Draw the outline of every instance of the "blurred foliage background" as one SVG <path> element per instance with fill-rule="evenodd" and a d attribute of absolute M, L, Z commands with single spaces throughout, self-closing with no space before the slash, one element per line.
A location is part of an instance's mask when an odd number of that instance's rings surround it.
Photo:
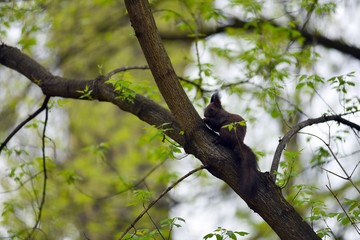
<path fill-rule="evenodd" d="M 354 32 L 349 24 L 360 5 L 357 1 L 320 1 L 314 0 L 264 1 L 235 0 L 229 1 L 194 0 L 171 1 L 156 0 L 150 1 L 157 24 L 174 67 L 185 89 L 201 115 L 210 95 L 216 90 L 221 90 L 226 109 L 240 114 L 249 121 L 246 141 L 257 153 L 261 170 L 268 171 L 279 138 L 301 120 L 326 114 L 336 114 L 358 111 L 358 73 L 352 73 L 360 67 L 359 58 L 341 50 L 341 46 L 358 49 L 358 31 Z M 51 100 L 50 118 L 47 134 L 46 149 L 49 172 L 45 206 L 42 214 L 41 228 L 32 235 L 34 239 L 113 239 L 131 223 L 149 200 L 153 199 L 180 175 L 199 165 L 198 161 L 186 155 L 169 139 L 164 140 L 162 133 L 108 103 L 55 98 Z M 91 79 L 122 66 L 147 65 L 130 24 L 123 1 L 107 0 L 90 0 L 12 1 L 0 1 L 0 36 L 4 43 L 16 46 L 48 68 L 51 72 L 68 78 Z M 353 229 L 325 185 L 330 183 L 352 212 L 355 222 L 359 207 L 358 196 L 348 182 L 340 180 L 319 167 L 339 171 L 329 151 L 314 135 L 328 140 L 349 173 L 355 168 L 359 145 L 357 133 L 334 125 L 316 127 L 294 138 L 287 147 L 278 181 L 288 199 L 321 235 L 339 239 L 353 236 Z M 159 228 L 169 220 L 162 235 L 180 239 L 199 239 L 219 226 L 250 232 L 249 239 L 274 239 L 274 235 L 266 224 L 254 214 L 221 182 L 203 172 L 180 186 L 152 209 L 149 216 L 144 217 L 136 227 L 140 229 L 150 229 L 137 232 L 161 240 L 154 224 Z M 1 156 L 2 214 L 0 232 L 2 237 L 26 239 L 35 223 L 42 191 L 41 138 L 44 115 L 41 115 L 18 134 Z M 18 123 L 41 104 L 43 97 L 40 89 L 18 74 L 1 66 L 0 91 L 0 136 L 3 140 Z M 116 76 L 138 92 L 165 106 L 148 70 L 133 70 Z M 358 186 L 360 179 L 358 174 L 354 174 L 353 179 Z M 326 45 L 322 37 L 332 41 L 333 45 Z M 182 228 L 177 229 L 173 221 L 181 222 Z M 353 114 L 351 120 L 358 121 L 357 115 Z"/>

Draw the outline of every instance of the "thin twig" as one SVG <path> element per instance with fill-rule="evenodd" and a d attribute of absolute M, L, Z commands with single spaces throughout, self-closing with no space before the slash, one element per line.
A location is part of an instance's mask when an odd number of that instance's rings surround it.
<path fill-rule="evenodd" d="M 331 193 L 334 197 L 345 214 L 354 228 L 355 228 L 356 232 L 360 235 L 360 229 L 358 227 L 348 214 L 335 194 L 327 184 L 326 186 Z"/>
<path fill-rule="evenodd" d="M 146 213 L 148 216 L 150 220 L 155 227 L 158 232 L 163 240 L 165 240 L 164 236 L 162 235 L 161 231 L 153 219 L 149 213 L 150 212 L 146 212 Z M 145 204 L 143 204 L 144 209 L 145 208 Z"/>
<path fill-rule="evenodd" d="M 129 232 L 131 228 L 134 228 L 135 224 L 142 218 L 144 214 L 148 212 L 150 208 L 154 205 L 164 196 L 171 190 L 179 183 L 185 179 L 198 171 L 199 171 L 205 168 L 205 166 L 201 166 L 189 172 L 179 179 L 174 183 L 170 186 L 157 197 L 154 201 L 150 203 L 146 209 L 136 218 L 124 232 L 120 237 L 118 240 L 120 240 Z"/>
<path fill-rule="evenodd" d="M 46 96 L 43 103 L 41 107 L 32 114 L 26 119 L 17 126 L 9 135 L 1 145 L 0 148 L 0 154 L 3 149 L 13 136 L 26 124 L 34 118 L 45 109 L 47 108 L 47 104 L 50 98 L 50 96 Z"/>
<path fill-rule="evenodd" d="M 45 144 L 45 134 L 48 121 L 48 109 L 49 111 L 47 104 L 45 106 L 45 118 L 42 136 L 42 160 L 44 176 L 43 186 L 42 197 L 41 202 L 39 206 L 39 210 L 36 222 L 30 234 L 29 235 L 29 239 L 31 239 L 33 234 L 38 227 L 39 224 L 41 219 L 42 212 L 45 202 L 46 195 L 47 177 L 48 179 L 46 165 Z"/>
<path fill-rule="evenodd" d="M 329 171 L 331 173 L 337 176 L 350 182 L 359 193 L 360 193 L 360 191 L 359 189 L 354 182 L 353 182 L 351 177 L 347 172 L 343 166 L 340 162 L 336 155 L 331 148 L 329 143 L 326 143 L 323 139 L 319 137 L 314 134 L 308 133 L 305 134 L 318 138 L 321 142 L 322 141 L 325 146 L 327 147 L 330 152 L 332 156 L 338 164 L 339 166 L 342 170 L 346 176 L 346 178 L 344 177 L 339 176 L 339 175 Z M 330 140 L 330 135 L 329 137 L 329 142 Z"/>
<path fill-rule="evenodd" d="M 351 174 L 350 173 L 350 177 L 352 177 L 357 167 L 359 166 L 360 162 L 360 161 L 359 161 L 354 168 Z"/>
<path fill-rule="evenodd" d="M 115 69 L 114 70 L 110 72 L 105 75 L 105 78 L 108 79 L 112 76 L 120 72 L 136 69 L 142 69 L 144 70 L 149 69 L 149 66 L 145 65 L 141 66 L 136 66 L 136 65 L 134 66 L 128 66 L 122 67 Z"/>
<path fill-rule="evenodd" d="M 196 83 L 195 82 L 183 77 L 179 76 L 177 76 L 179 80 L 180 80 L 187 83 L 192 85 L 196 87 L 201 93 L 209 92 L 213 92 L 213 90 L 204 89 L 200 84 Z"/>
<path fill-rule="evenodd" d="M 338 158 L 336 156 L 329 144 L 327 143 L 322 139 L 315 135 L 311 134 L 308 134 L 318 138 L 319 139 L 324 143 L 339 166 L 342 170 L 346 176 L 346 180 L 347 180 L 353 185 L 356 190 L 360 193 L 360 190 L 352 180 L 351 176 L 349 175 L 343 166 L 340 162 Z"/>
<path fill-rule="evenodd" d="M 23 182 L 21 182 L 19 186 L 13 189 L 1 192 L 0 193 L 0 194 L 4 194 L 13 192 L 18 190 L 22 187 L 28 182 L 31 181 L 42 173 L 44 171 L 41 171 L 32 176 L 28 179 Z"/>
<path fill-rule="evenodd" d="M 339 175 L 335 173 L 320 166 L 320 170 L 321 169 L 325 171 L 338 177 L 342 179 L 347 180 L 347 178 Z"/>

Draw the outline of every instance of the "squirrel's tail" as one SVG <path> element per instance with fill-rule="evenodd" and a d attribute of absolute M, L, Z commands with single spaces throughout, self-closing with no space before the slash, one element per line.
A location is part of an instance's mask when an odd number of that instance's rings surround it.
<path fill-rule="evenodd" d="M 258 189 L 258 183 L 259 179 L 258 174 L 258 168 L 257 163 L 256 156 L 250 147 L 249 147 L 243 143 L 237 147 L 235 147 L 234 150 L 238 157 L 239 155 L 240 157 L 240 172 L 242 181 L 240 187 L 241 191 L 245 193 L 246 195 L 250 196 L 254 196 L 256 193 Z"/>

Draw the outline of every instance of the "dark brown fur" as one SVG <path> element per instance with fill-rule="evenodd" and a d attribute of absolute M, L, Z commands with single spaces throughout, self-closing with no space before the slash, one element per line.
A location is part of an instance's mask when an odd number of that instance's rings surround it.
<path fill-rule="evenodd" d="M 244 144 L 244 139 L 246 132 L 246 126 L 239 123 L 245 120 L 239 115 L 230 113 L 223 109 L 221 103 L 219 95 L 217 91 L 211 98 L 210 104 L 205 108 L 204 115 L 205 116 L 204 121 L 212 130 L 219 133 L 219 137 L 213 142 L 216 144 L 220 144 L 232 148 L 240 163 L 240 169 L 242 181 L 241 184 L 241 188 L 243 192 L 250 195 L 254 195 L 257 190 L 257 164 L 256 157 L 251 148 Z M 235 126 L 230 131 L 228 127 L 222 127 L 234 123 Z"/>

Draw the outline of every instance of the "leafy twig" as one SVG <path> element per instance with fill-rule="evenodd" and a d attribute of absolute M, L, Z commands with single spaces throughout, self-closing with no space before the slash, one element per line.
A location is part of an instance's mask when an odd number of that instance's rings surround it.
<path fill-rule="evenodd" d="M 301 122 L 296 125 L 289 130 L 279 142 L 273 158 L 272 166 L 270 171 L 271 177 L 275 182 L 276 178 L 276 174 L 280 160 L 282 152 L 286 145 L 294 135 L 300 131 L 301 129 L 311 125 L 316 124 L 322 123 L 330 121 L 335 121 L 341 123 L 359 131 L 360 131 L 360 125 L 358 125 L 354 123 L 343 118 L 341 117 L 348 114 L 349 113 L 347 113 L 343 114 L 326 116 L 324 116 L 317 118 L 311 118 Z"/>
<path fill-rule="evenodd" d="M 150 214 L 147 212 L 146 213 L 148 216 L 150 220 L 155 227 L 158 232 L 163 240 L 165 240 L 165 239 L 156 223 L 155 222 L 152 218 Z M 143 204 L 144 209 L 145 208 L 145 204 Z"/>
<path fill-rule="evenodd" d="M 205 166 L 201 166 L 197 168 L 196 168 L 189 172 L 179 179 L 174 183 L 170 186 L 164 191 L 152 202 L 148 205 L 148 206 L 130 225 L 123 233 L 118 240 L 120 240 L 129 232 L 131 228 L 134 228 L 135 224 L 148 212 L 150 208 L 154 205 L 164 196 L 171 190 L 179 183 L 185 179 L 198 171 L 199 171 L 205 168 Z"/>
<path fill-rule="evenodd" d="M 0 153 L 13 136 L 26 124 L 34 118 L 40 113 L 47 108 L 47 105 L 50 98 L 50 96 L 46 96 L 43 103 L 41 107 L 32 114 L 25 120 L 22 122 L 14 129 L 0 146 Z"/>
<path fill-rule="evenodd" d="M 339 176 L 339 175 L 329 171 L 326 172 L 329 172 L 341 178 L 349 181 L 360 194 L 360 190 L 359 189 L 354 182 L 353 182 L 351 177 L 347 172 L 343 166 L 338 159 L 330 146 L 330 144 L 325 142 L 323 139 L 313 134 L 307 133 L 308 135 L 313 136 L 317 138 L 325 144 L 325 145 L 328 149 L 335 160 L 346 176 L 346 178 L 344 177 Z"/>
<path fill-rule="evenodd" d="M 331 189 L 327 184 L 326 186 L 330 192 L 336 200 L 345 214 L 346 216 L 349 220 L 352 225 L 355 229 L 358 234 L 360 235 L 360 229 L 358 227 L 348 214 L 344 208 L 334 192 Z"/>
<path fill-rule="evenodd" d="M 19 186 L 13 189 L 1 192 L 0 193 L 0 194 L 4 194 L 16 191 L 20 189 L 22 187 L 28 182 L 31 181 L 42 173 L 44 171 L 41 171 L 32 176 L 28 179 L 23 182 L 21 182 Z"/>

